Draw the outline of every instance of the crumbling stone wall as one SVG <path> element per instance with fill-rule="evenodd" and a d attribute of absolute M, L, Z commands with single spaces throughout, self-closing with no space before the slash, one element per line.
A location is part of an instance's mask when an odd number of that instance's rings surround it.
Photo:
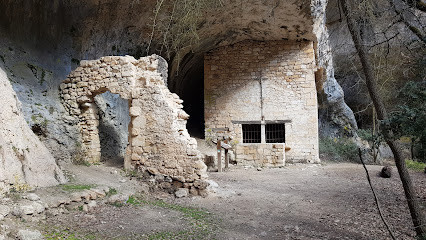
<path fill-rule="evenodd" d="M 96 105 L 93 98 L 98 94 L 108 91 L 129 100 L 129 111 L 131 118 L 129 126 L 129 141 L 125 157 L 124 164 L 126 169 L 136 169 L 142 172 L 152 175 L 161 182 L 163 187 L 168 188 L 172 187 L 173 181 L 180 182 L 174 186 L 193 188 L 195 193 L 207 186 L 199 180 L 206 178 L 206 167 L 197 148 L 196 140 L 190 137 L 186 129 L 186 121 L 189 116 L 183 110 L 182 102 L 177 95 L 170 92 L 165 84 L 167 79 L 167 62 L 162 58 L 154 55 L 137 60 L 129 56 L 122 57 L 114 56 L 103 57 L 97 60 L 81 61 L 79 67 L 72 72 L 60 87 L 64 106 L 68 109 L 71 116 L 79 119 L 78 124 L 82 134 L 82 149 L 89 162 L 100 162 L 101 151 L 98 130 L 99 124 Z"/>
<path fill-rule="evenodd" d="M 204 59 L 205 89 L 205 115 L 206 135 L 211 134 L 216 129 L 226 130 L 220 134 L 231 136 L 237 146 L 236 158 L 237 162 L 243 162 L 249 159 L 259 158 L 260 151 L 254 150 L 246 144 L 242 144 L 242 131 L 241 122 L 248 121 L 258 122 L 285 121 L 285 144 L 288 151 L 285 152 L 285 160 L 292 162 L 319 162 L 318 143 L 318 121 L 317 98 L 314 73 L 315 67 L 315 57 L 313 43 L 309 41 L 262 41 L 244 41 L 236 44 L 216 49 L 206 54 Z M 281 156 L 282 152 L 272 153 L 268 151 L 260 158 L 272 158 L 281 159 L 277 161 L 266 161 L 265 165 L 282 165 L 284 161 Z M 243 146 L 247 146 L 244 151 Z"/>

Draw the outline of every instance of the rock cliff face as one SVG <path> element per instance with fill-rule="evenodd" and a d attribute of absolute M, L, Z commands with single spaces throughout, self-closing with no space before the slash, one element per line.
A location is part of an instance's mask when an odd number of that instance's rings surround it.
<path fill-rule="evenodd" d="M 0 18 L 0 59 L 22 104 L 23 116 L 30 126 L 41 126 L 39 137 L 57 160 L 70 161 L 74 152 L 78 147 L 77 140 L 79 134 L 73 119 L 67 117 L 59 99 L 59 85 L 82 59 L 95 59 L 107 55 L 131 55 L 137 58 L 154 53 L 167 57 L 164 52 L 160 52 L 161 34 L 153 34 L 151 50 L 147 53 L 147 46 L 150 42 L 154 15 L 153 10 L 158 2 L 153 0 L 108 0 L 102 1 L 88 0 L 83 3 L 77 0 L 58 1 L 14 0 L 5 0 L 0 2 L 0 9 L 4 10 Z M 333 70 L 328 46 L 324 14 L 327 0 L 280 1 L 248 0 L 224 0 L 222 6 L 204 11 L 205 20 L 200 23 L 199 42 L 191 48 L 181 52 L 182 61 L 175 61 L 173 55 L 168 59 L 170 68 L 168 83 L 169 89 L 187 100 L 183 95 L 194 93 L 193 85 L 202 80 L 202 57 L 206 51 L 245 40 L 287 40 L 302 41 L 307 40 L 316 42 L 318 65 L 324 69 L 324 74 L 317 86 L 322 95 L 324 109 L 332 109 L 335 133 L 345 125 L 354 125 L 352 112 L 347 107 L 343 100 L 343 92 L 333 77 Z M 112 111 L 105 115 L 105 124 L 116 128 L 102 134 L 107 140 L 111 135 L 118 136 L 120 142 L 126 142 L 127 135 L 117 134 L 118 118 L 128 122 L 127 115 Z M 127 101 L 116 101 L 113 105 L 126 110 Z M 124 144 L 116 152 L 123 153 Z M 326 125 L 331 119 L 323 118 Z M 109 97 L 105 97 L 105 103 L 110 102 Z"/>
<path fill-rule="evenodd" d="M 35 187 L 51 186 L 60 183 L 64 183 L 65 179 L 54 158 L 31 130 L 23 118 L 21 111 L 21 105 L 14 92 L 6 74 L 0 65 L 0 99 L 0 187 L 0 194 L 8 188 L 12 183 L 12 187 L 19 188 L 26 184 Z"/>

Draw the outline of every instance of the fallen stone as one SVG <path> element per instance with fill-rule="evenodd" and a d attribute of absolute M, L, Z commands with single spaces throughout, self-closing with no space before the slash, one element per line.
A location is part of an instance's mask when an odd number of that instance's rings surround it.
<path fill-rule="evenodd" d="M 209 192 L 205 189 L 203 190 L 199 190 L 198 192 L 201 197 L 207 197 Z"/>
<path fill-rule="evenodd" d="M 90 195 L 90 199 L 93 200 L 97 199 L 97 193 L 91 190 L 88 190 L 88 191 Z"/>
<path fill-rule="evenodd" d="M 0 235 L 0 240 L 5 240 L 6 239 L 4 235 Z"/>
<path fill-rule="evenodd" d="M 187 197 L 189 192 L 190 191 L 186 188 L 180 188 L 175 192 L 175 196 L 178 198 Z"/>
<path fill-rule="evenodd" d="M 195 188 L 190 188 L 189 193 L 194 196 L 200 195 L 199 194 L 199 193 L 197 189 Z"/>
<path fill-rule="evenodd" d="M 4 205 L 0 205 L 0 221 L 10 213 L 10 209 L 9 207 Z"/>
<path fill-rule="evenodd" d="M 78 202 L 82 201 L 82 198 L 81 193 L 72 193 L 70 197 L 72 202 Z"/>
<path fill-rule="evenodd" d="M 128 195 L 121 194 L 118 194 L 111 196 L 108 200 L 107 202 L 109 203 L 122 202 L 126 202 L 129 197 Z"/>
<path fill-rule="evenodd" d="M 215 181 L 211 180 L 206 180 L 206 181 L 209 185 L 206 189 L 208 192 L 213 193 L 217 193 L 219 186 Z"/>
<path fill-rule="evenodd" d="M 392 175 L 392 168 L 389 166 L 384 166 L 381 171 L 380 176 L 384 178 L 390 178 Z"/>
<path fill-rule="evenodd" d="M 82 211 L 83 210 L 84 212 L 88 212 L 89 210 L 89 208 L 87 204 L 83 205 Z"/>
<path fill-rule="evenodd" d="M 34 193 L 29 193 L 22 198 L 27 199 L 32 201 L 35 201 L 40 200 L 40 197 Z"/>
<path fill-rule="evenodd" d="M 86 190 L 87 191 L 80 192 L 80 195 L 82 199 L 83 197 L 86 202 L 89 201 L 90 201 L 91 197 L 91 193 L 90 192 Z"/>
<path fill-rule="evenodd" d="M 39 231 L 35 230 L 19 230 L 17 234 L 17 238 L 21 240 L 36 240 L 43 239 L 43 237 L 41 233 Z"/>
<path fill-rule="evenodd" d="M 36 210 L 35 210 L 34 206 L 30 205 L 22 205 L 24 206 L 20 206 L 19 208 L 22 214 L 25 215 L 30 215 L 34 214 Z"/>
<path fill-rule="evenodd" d="M 158 175 L 159 173 L 158 169 L 150 167 L 148 167 L 147 170 L 150 174 L 154 175 Z"/>
<path fill-rule="evenodd" d="M 92 189 L 90 190 L 94 192 L 98 195 L 97 196 L 102 198 L 106 196 L 106 192 L 105 194 L 104 190 L 100 189 Z"/>
<path fill-rule="evenodd" d="M 203 180 L 195 180 L 194 182 L 194 186 L 199 189 L 202 190 L 206 189 L 209 185 L 209 183 Z"/>
<path fill-rule="evenodd" d="M 59 209 L 55 208 L 50 208 L 52 209 L 49 209 L 46 211 L 46 215 L 49 216 L 56 216 L 60 213 Z"/>
<path fill-rule="evenodd" d="M 95 208 L 97 206 L 97 202 L 95 201 L 90 201 L 87 205 L 89 209 Z"/>
<path fill-rule="evenodd" d="M 39 214 L 43 212 L 45 209 L 45 207 L 43 206 L 44 205 L 38 202 L 34 202 L 33 204 L 32 202 L 32 207 L 33 207 L 35 212 Z"/>

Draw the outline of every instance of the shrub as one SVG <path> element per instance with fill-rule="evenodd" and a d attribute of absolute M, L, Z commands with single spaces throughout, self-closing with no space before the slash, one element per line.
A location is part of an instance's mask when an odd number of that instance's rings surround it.
<path fill-rule="evenodd" d="M 358 148 L 356 144 L 352 140 L 348 138 L 333 138 L 326 137 L 320 138 L 319 145 L 319 150 L 321 155 L 325 156 L 326 159 L 337 162 L 359 162 L 358 152 Z"/>
<path fill-rule="evenodd" d="M 412 170 L 421 172 L 425 170 L 426 166 L 426 163 L 410 160 L 405 160 L 407 168 L 412 169 Z"/>

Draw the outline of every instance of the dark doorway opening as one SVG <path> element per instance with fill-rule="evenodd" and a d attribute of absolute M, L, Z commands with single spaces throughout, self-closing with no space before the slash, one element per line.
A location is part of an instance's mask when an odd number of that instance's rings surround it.
<path fill-rule="evenodd" d="M 193 137 L 204 138 L 204 131 L 205 127 L 204 122 L 204 63 L 202 59 L 195 64 L 186 72 L 178 95 L 182 98 L 184 109 L 190 116 L 187 123 L 187 127 L 189 134 Z"/>
<path fill-rule="evenodd" d="M 129 107 L 128 100 L 120 98 L 119 94 L 114 94 L 108 91 L 107 92 L 100 94 L 95 97 L 95 102 L 98 108 L 99 124 L 98 128 L 101 148 L 101 161 L 106 163 L 107 165 L 112 166 L 122 167 L 124 163 L 124 159 L 126 148 L 128 144 L 128 126 L 130 122 Z"/>

